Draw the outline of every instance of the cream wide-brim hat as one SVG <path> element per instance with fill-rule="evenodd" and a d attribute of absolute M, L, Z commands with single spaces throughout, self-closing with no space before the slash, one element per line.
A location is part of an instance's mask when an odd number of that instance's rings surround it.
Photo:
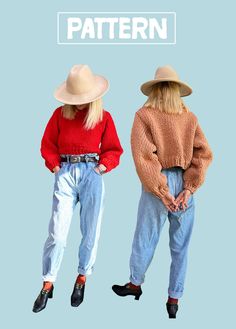
<path fill-rule="evenodd" d="M 152 90 L 152 87 L 157 84 L 161 82 L 175 82 L 179 84 L 180 88 L 180 96 L 182 97 L 190 95 L 192 92 L 192 88 L 187 84 L 181 81 L 178 76 L 176 72 L 171 66 L 167 65 L 168 66 L 159 67 L 156 71 L 154 79 L 149 81 L 142 84 L 140 88 L 143 94 L 147 96 L 149 95 Z"/>
<path fill-rule="evenodd" d="M 109 87 L 109 81 L 102 76 L 93 74 L 91 70 L 88 65 L 79 64 L 72 67 L 70 71 L 66 81 L 61 84 L 54 92 L 54 97 L 60 102 L 71 105 L 80 105 L 92 102 L 102 97 L 108 91 Z"/>

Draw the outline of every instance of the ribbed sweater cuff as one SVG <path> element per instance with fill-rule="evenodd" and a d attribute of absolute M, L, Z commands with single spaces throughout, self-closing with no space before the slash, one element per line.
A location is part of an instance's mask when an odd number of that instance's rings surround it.
<path fill-rule="evenodd" d="M 193 184 L 187 183 L 185 183 L 184 186 L 184 188 L 189 190 L 192 194 L 197 190 L 197 187 L 192 185 Z"/>
<path fill-rule="evenodd" d="M 110 171 L 115 167 L 116 167 L 117 164 L 113 163 L 115 162 L 107 158 L 103 158 L 105 159 L 100 159 L 98 163 L 101 164 L 103 164 L 106 168 L 105 174 L 106 173 Z"/>
<path fill-rule="evenodd" d="M 169 191 L 168 187 L 166 187 L 160 186 L 162 187 L 155 188 L 153 192 L 157 197 L 161 199 L 164 198 Z"/>
<path fill-rule="evenodd" d="M 51 162 L 45 161 L 45 163 L 46 167 L 53 173 L 54 173 L 53 168 L 57 167 L 55 166 L 60 166 L 60 162 L 56 160 L 54 161 L 49 161 Z"/>

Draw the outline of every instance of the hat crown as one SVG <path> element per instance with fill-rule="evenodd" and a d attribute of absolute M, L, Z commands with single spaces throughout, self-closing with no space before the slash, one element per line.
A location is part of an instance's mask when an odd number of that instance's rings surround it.
<path fill-rule="evenodd" d="M 180 90 L 180 96 L 186 96 L 191 94 L 192 92 L 192 88 L 185 83 L 180 80 L 177 73 L 170 65 L 168 65 L 161 67 L 157 68 L 156 72 L 155 73 L 154 79 L 146 82 L 141 85 L 141 90 L 146 96 L 150 96 L 149 95 L 152 90 L 152 87 L 157 84 L 163 82 L 174 82 L 179 84 Z"/>
<path fill-rule="evenodd" d="M 74 65 L 71 69 L 67 78 L 66 83 L 66 88 L 68 92 L 75 95 L 79 95 L 88 92 L 94 87 L 95 83 L 95 77 L 88 65 L 85 65 L 81 64 L 79 65 Z"/>
<path fill-rule="evenodd" d="M 171 66 L 167 65 L 166 66 L 160 67 L 156 70 L 154 79 L 166 79 L 166 80 L 170 79 L 179 80 L 179 78 L 176 72 Z"/>

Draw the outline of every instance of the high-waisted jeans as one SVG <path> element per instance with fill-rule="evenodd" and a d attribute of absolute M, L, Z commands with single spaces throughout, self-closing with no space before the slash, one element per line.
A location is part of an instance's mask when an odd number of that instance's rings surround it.
<path fill-rule="evenodd" d="M 168 211 L 160 199 L 148 192 L 146 192 L 143 187 L 138 209 L 137 223 L 132 246 L 132 251 L 130 259 L 130 280 L 134 285 L 139 285 L 144 282 L 145 274 L 152 260 L 160 235 L 163 226 L 167 217 L 169 221 L 169 244 L 171 255 L 171 261 L 168 293 L 171 298 L 180 298 L 183 294 L 187 263 L 187 257 L 188 247 L 191 235 L 194 219 L 194 213 L 195 203 L 192 193 L 187 203 L 188 207 L 184 210 L 179 210 L 175 212 Z M 166 175 L 169 189 L 171 194 L 176 198 L 179 193 L 183 190 L 183 169 L 179 167 L 172 167 L 174 168 L 162 169 L 162 173 Z"/>
<path fill-rule="evenodd" d="M 82 235 L 82 239 L 79 248 L 78 258 L 79 257 L 78 273 L 85 275 L 91 274 L 94 266 L 97 250 L 104 204 L 104 187 L 103 176 L 95 172 L 94 168 L 97 164 L 93 162 L 70 163 L 62 162 L 60 171 L 55 174 L 55 179 L 53 196 L 52 213 L 49 225 L 48 236 L 44 246 L 43 255 L 43 280 L 54 282 L 61 264 L 71 220 L 76 204 L 80 201 L 80 227 Z"/>

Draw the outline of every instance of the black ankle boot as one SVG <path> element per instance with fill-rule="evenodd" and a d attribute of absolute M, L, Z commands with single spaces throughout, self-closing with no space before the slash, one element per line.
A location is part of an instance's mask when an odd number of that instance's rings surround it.
<path fill-rule="evenodd" d="M 40 292 L 40 293 L 35 301 L 33 308 L 33 312 L 37 313 L 41 311 L 45 308 L 47 304 L 48 298 L 52 298 L 53 296 L 53 291 L 54 287 L 52 286 L 50 290 L 46 290 L 42 289 Z"/>
<path fill-rule="evenodd" d="M 136 289 L 131 288 L 129 284 L 130 283 L 128 283 L 123 286 L 118 285 L 114 285 L 112 286 L 112 290 L 118 295 L 122 297 L 130 295 L 135 296 L 135 300 L 139 300 L 139 299 L 142 294 L 142 290 L 140 286 Z"/>
<path fill-rule="evenodd" d="M 71 297 L 71 306 L 76 307 L 77 307 L 83 302 L 84 296 L 85 284 L 81 285 L 82 284 L 75 283 L 73 291 Z"/>
<path fill-rule="evenodd" d="M 178 304 L 175 304 L 169 303 L 167 301 L 166 305 L 167 311 L 169 315 L 169 318 L 176 318 L 176 314 L 178 310 Z"/>

